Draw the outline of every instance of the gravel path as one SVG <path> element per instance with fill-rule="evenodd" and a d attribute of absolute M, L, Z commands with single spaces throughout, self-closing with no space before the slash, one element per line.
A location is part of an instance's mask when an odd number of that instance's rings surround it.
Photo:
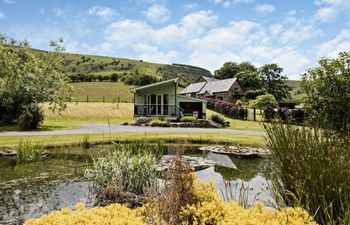
<path fill-rule="evenodd" d="M 174 132 L 205 133 L 231 133 L 254 134 L 265 134 L 261 131 L 239 130 L 224 129 L 206 128 L 184 128 L 162 127 L 147 127 L 133 126 L 111 125 L 109 129 L 108 124 L 98 123 L 85 123 L 83 124 L 78 124 L 81 128 L 70 130 L 66 130 L 44 131 L 24 131 L 4 132 L 0 132 L 0 136 L 25 136 L 48 135 L 58 135 L 81 134 L 104 133 L 124 133 L 147 132 L 154 132 L 158 133 L 165 132 Z"/>

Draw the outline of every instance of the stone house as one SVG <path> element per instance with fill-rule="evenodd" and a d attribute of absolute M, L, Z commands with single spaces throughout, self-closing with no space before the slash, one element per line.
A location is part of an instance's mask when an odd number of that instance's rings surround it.
<path fill-rule="evenodd" d="M 245 93 L 244 89 L 237 78 L 231 78 L 222 80 L 214 79 L 216 78 L 202 76 L 198 79 L 196 83 L 191 84 L 181 91 L 179 94 L 187 96 L 199 98 L 202 97 L 212 98 L 228 102 L 234 103 L 238 100 L 245 100 Z"/>

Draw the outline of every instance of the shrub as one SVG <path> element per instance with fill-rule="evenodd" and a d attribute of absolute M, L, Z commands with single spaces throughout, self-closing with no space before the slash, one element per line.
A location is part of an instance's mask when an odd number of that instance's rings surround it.
<path fill-rule="evenodd" d="M 123 144 L 117 144 L 113 150 L 106 153 L 107 154 L 94 160 L 93 168 L 86 171 L 86 175 L 93 183 L 93 189 L 97 194 L 99 200 L 104 201 L 108 200 L 122 202 L 126 202 L 138 204 L 139 202 L 133 202 L 136 198 L 136 201 L 142 200 L 142 197 L 137 197 L 138 195 L 143 196 L 145 189 L 152 185 L 156 182 L 156 162 L 158 154 L 162 151 L 162 145 L 155 146 L 142 142 L 135 142 L 137 143 Z"/>
<path fill-rule="evenodd" d="M 211 116 L 211 120 L 216 123 L 220 124 L 224 126 L 226 125 L 224 117 L 223 117 L 218 114 L 212 114 Z"/>
<path fill-rule="evenodd" d="M 147 117 L 141 117 L 137 118 L 135 122 L 137 126 L 138 125 L 141 125 L 150 123 L 152 120 L 151 118 Z"/>
<path fill-rule="evenodd" d="M 153 127 L 158 127 L 163 126 L 163 124 L 167 123 L 165 121 L 157 120 L 153 120 L 150 122 L 150 126 Z"/>
<path fill-rule="evenodd" d="M 294 124 L 302 124 L 304 123 L 306 119 L 306 115 L 303 109 L 295 109 L 281 108 L 265 107 L 263 111 L 263 115 L 262 115 L 265 121 L 270 121 L 274 119 L 278 119 L 282 122 L 286 122 Z"/>
<path fill-rule="evenodd" d="M 245 103 L 241 100 L 237 100 L 235 104 L 238 106 L 243 106 L 244 104 Z"/>
<path fill-rule="evenodd" d="M 228 117 L 230 117 L 236 119 L 246 119 L 248 114 L 248 111 L 244 108 L 231 103 L 226 102 L 215 99 L 209 98 L 205 98 L 203 99 L 207 100 L 207 106 L 208 108 L 218 112 Z"/>
<path fill-rule="evenodd" d="M 28 130 L 37 128 L 43 121 L 44 119 L 44 114 L 42 109 L 38 104 L 34 103 L 29 105 L 23 107 L 23 108 L 21 111 L 21 113 L 18 118 L 18 123 L 21 129 Z"/>
<path fill-rule="evenodd" d="M 325 135 L 324 131 L 303 127 L 301 128 L 296 126 L 273 123 L 265 126 L 267 133 L 267 143 L 272 152 L 272 172 L 281 183 L 276 183 L 284 200 L 287 205 L 296 206 L 301 206 L 308 211 L 311 215 L 315 215 L 315 220 L 321 224 L 344 224 L 344 221 L 349 221 L 350 203 L 350 141 L 348 137 L 344 138 Z"/>
<path fill-rule="evenodd" d="M 249 103 L 249 106 L 253 108 L 257 108 L 260 109 L 268 107 L 277 107 L 278 105 L 278 104 L 274 96 L 270 94 L 267 94 L 258 96 L 257 97 L 255 100 L 251 100 Z"/>
<path fill-rule="evenodd" d="M 83 204 L 79 203 L 76 206 L 76 212 L 66 208 L 59 211 L 55 211 L 36 219 L 26 220 L 25 225 L 57 224 L 64 225 L 93 224 L 100 225 L 104 224 L 127 225 L 153 225 L 157 224 L 180 225 L 198 224 L 199 225 L 246 225 L 250 224 L 271 225 L 298 225 L 302 224 L 309 225 L 317 225 L 310 216 L 301 208 L 285 208 L 277 210 L 264 209 L 262 205 L 257 205 L 253 208 L 245 209 L 234 202 L 225 202 L 218 196 L 213 183 L 207 184 L 202 181 L 194 180 L 194 176 L 190 174 L 190 176 L 186 175 L 186 181 L 188 185 L 182 186 L 178 186 L 174 193 L 178 193 L 182 190 L 189 191 L 191 198 L 195 200 L 195 203 L 191 202 L 184 194 L 176 194 L 170 199 L 178 202 L 163 201 L 163 202 L 158 201 L 159 205 L 148 204 L 144 207 L 137 209 L 130 209 L 119 204 L 114 204 L 104 207 L 97 207 L 90 209 L 86 209 Z M 170 213 L 175 213 L 164 219 L 160 218 L 162 212 L 168 210 L 164 206 L 171 207 Z M 181 181 L 185 178 L 182 176 L 177 176 Z M 162 194 L 168 194 L 165 190 Z M 182 205 L 177 203 L 182 201 Z M 187 202 L 190 204 L 183 205 Z"/>
<path fill-rule="evenodd" d="M 266 94 L 266 91 L 262 89 L 257 89 L 259 90 L 248 90 L 246 93 L 246 98 L 249 99 L 256 99 L 256 97 L 262 95 Z"/>
<path fill-rule="evenodd" d="M 181 118 L 180 121 L 183 122 L 192 122 L 196 120 L 197 119 L 193 116 L 185 116 Z"/>

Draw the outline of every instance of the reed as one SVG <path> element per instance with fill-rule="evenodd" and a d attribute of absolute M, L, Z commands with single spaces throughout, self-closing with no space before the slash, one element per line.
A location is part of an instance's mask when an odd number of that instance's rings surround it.
<path fill-rule="evenodd" d="M 43 150 L 43 146 L 38 144 L 32 144 L 30 139 L 25 139 L 21 138 L 18 145 L 17 144 L 16 153 L 16 158 L 17 162 L 22 163 L 20 162 L 33 161 L 38 160 L 42 154 Z"/>
<path fill-rule="evenodd" d="M 349 224 L 350 202 L 350 141 L 348 137 L 341 137 L 333 135 L 329 135 L 321 130 L 273 123 L 265 126 L 267 133 L 267 144 L 272 152 L 272 170 L 276 177 L 275 182 L 281 195 L 287 205 L 300 206 L 307 210 L 315 219 L 320 224 Z"/>

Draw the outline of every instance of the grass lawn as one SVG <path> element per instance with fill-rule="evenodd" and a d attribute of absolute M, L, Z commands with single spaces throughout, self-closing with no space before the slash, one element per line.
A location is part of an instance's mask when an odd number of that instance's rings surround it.
<path fill-rule="evenodd" d="M 38 130 L 74 129 L 79 127 L 77 123 L 103 123 L 120 124 L 124 122 L 133 122 L 133 103 L 122 103 L 118 104 L 108 103 L 82 103 L 68 103 L 67 108 L 63 111 L 54 113 L 48 109 L 48 105 L 44 105 L 45 120 L 43 125 Z M 264 140 L 262 135 L 253 135 L 234 133 L 183 133 L 173 133 L 169 132 L 163 133 L 147 133 L 142 132 L 138 133 L 122 133 L 88 134 L 90 142 L 106 142 L 110 140 L 117 141 L 130 141 L 148 138 L 152 141 L 162 140 L 167 142 L 207 143 L 235 144 L 255 146 L 264 146 Z M 78 144 L 82 142 L 86 134 L 77 134 L 75 135 L 47 135 L 27 137 L 34 143 L 39 143 L 47 145 Z M 262 131 L 263 129 L 259 123 L 254 121 L 238 120 L 226 118 L 230 123 L 230 127 L 225 129 L 250 130 Z M 17 144 L 21 137 L 0 137 L 0 146 L 12 146 Z M 14 131 L 19 129 L 15 126 L 9 127 L 1 127 L 0 131 Z M 208 110 L 208 119 L 215 112 Z"/>
<path fill-rule="evenodd" d="M 114 99 L 116 102 L 119 95 L 121 102 L 132 102 L 133 98 L 133 94 L 128 90 L 134 86 L 125 85 L 123 82 L 80 82 L 78 83 L 71 83 L 75 90 L 74 99 L 73 101 L 82 102 L 87 102 L 87 95 L 90 102 L 103 102 L 103 95 L 105 98 L 105 102 L 113 102 Z"/>
<path fill-rule="evenodd" d="M 21 138 L 30 139 L 32 143 L 38 143 L 47 146 L 59 146 L 73 144 L 78 144 L 82 143 L 84 138 L 88 137 L 89 143 L 107 143 L 110 141 L 132 141 L 146 139 L 153 142 L 162 141 L 169 143 L 182 143 L 223 144 L 245 145 L 250 146 L 261 147 L 265 146 L 264 138 L 263 135 L 251 135 L 235 133 L 205 133 L 207 134 L 199 133 L 171 133 L 167 132 L 157 133 L 149 133 L 142 132 L 138 133 L 115 133 L 93 134 L 85 135 L 87 134 L 64 135 L 48 135 L 25 137 L 0 137 L 0 146 L 5 147 L 7 146 L 12 147 L 17 145 Z"/>

